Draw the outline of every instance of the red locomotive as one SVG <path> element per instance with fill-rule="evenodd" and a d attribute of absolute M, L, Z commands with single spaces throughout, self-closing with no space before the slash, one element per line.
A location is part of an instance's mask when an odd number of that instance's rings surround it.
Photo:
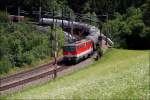
<path fill-rule="evenodd" d="M 93 44 L 92 40 L 87 39 L 83 39 L 83 40 L 78 41 L 74 43 L 65 45 L 64 48 L 63 55 L 64 53 L 64 60 L 66 61 L 70 61 L 76 63 L 79 61 L 88 57 L 92 54 L 93 50 Z"/>

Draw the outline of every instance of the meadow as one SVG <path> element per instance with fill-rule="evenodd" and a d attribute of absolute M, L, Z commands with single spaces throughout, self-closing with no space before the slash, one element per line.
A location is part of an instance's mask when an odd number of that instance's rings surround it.
<path fill-rule="evenodd" d="M 88 65 L 87 67 L 64 76 L 52 81 L 47 82 L 46 84 L 35 86 L 30 87 L 18 92 L 10 94 L 4 97 L 1 98 L 5 99 L 24 99 L 28 100 L 33 99 L 100 99 L 115 100 L 119 99 L 132 100 L 148 100 L 150 95 L 149 92 L 149 60 L 149 52 L 147 51 L 129 50 L 113 49 L 109 49 L 100 60 L 91 65 Z"/>

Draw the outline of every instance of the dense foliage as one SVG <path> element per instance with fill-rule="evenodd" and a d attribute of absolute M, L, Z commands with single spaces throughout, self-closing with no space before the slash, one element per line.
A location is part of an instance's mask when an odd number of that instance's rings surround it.
<path fill-rule="evenodd" d="M 0 26 L 0 69 L 1 67 L 0 73 L 8 71 L 10 67 L 16 66 L 17 67 L 21 67 L 27 64 L 31 64 L 34 61 L 38 59 L 43 59 L 47 56 L 49 56 L 50 48 L 49 40 L 47 36 L 47 34 L 44 34 L 40 33 L 34 29 L 35 28 L 29 25 L 23 24 L 5 24 L 1 25 Z M 2 70 L 2 67 L 6 69 L 4 70 Z"/>
<path fill-rule="evenodd" d="M 49 56 L 51 56 L 51 51 L 53 47 L 51 40 L 54 40 L 54 38 L 52 38 L 52 33 L 50 29 L 49 32 L 45 33 L 38 31 L 35 26 L 29 24 L 21 23 L 1 23 L 0 26 L 0 74 L 6 72 L 10 71 L 8 70 L 14 67 L 22 67 L 25 65 L 29 65 L 33 63 L 31 62 L 37 61 L 41 59 L 43 59 Z M 60 51 L 62 46 L 64 42 L 63 41 L 64 39 L 63 34 L 60 28 L 58 28 L 56 32 L 61 34 L 56 34 L 58 35 L 60 40 L 59 39 L 58 45 L 59 43 L 58 49 L 59 47 L 58 52 Z"/>
<path fill-rule="evenodd" d="M 42 12 L 44 13 L 49 11 L 53 11 L 54 8 L 55 10 L 56 11 L 60 13 L 62 7 L 63 9 L 64 5 L 67 9 L 68 10 L 70 10 L 66 3 L 66 0 L 1 0 L 0 3 L 0 9 L 2 10 L 6 10 L 12 14 L 17 14 L 18 12 L 18 8 L 19 6 L 21 10 L 23 10 L 27 11 L 28 14 L 33 16 L 33 14 L 38 14 L 39 8 L 40 7 L 42 8 Z M 25 13 L 20 13 L 23 14 Z"/>
<path fill-rule="evenodd" d="M 99 19 L 99 21 L 105 21 L 104 25 L 103 23 L 102 26 L 102 32 L 114 41 L 114 45 L 115 47 L 131 49 L 150 49 L 150 0 L 67 0 L 70 2 L 68 2 L 70 6 L 75 12 L 84 13 L 90 13 L 95 12 L 98 17 Z M 108 15 L 108 20 L 110 21 L 106 22 L 107 18 L 103 16 L 98 16 L 99 15 Z M 75 2 L 77 3 L 72 3 Z"/>
<path fill-rule="evenodd" d="M 12 13 L 17 14 L 17 7 L 21 7 L 21 9 L 29 12 L 30 15 L 34 11 L 38 11 L 41 5 L 42 9 L 43 15 L 45 11 L 53 11 L 53 8 L 60 16 L 61 14 L 62 7 L 69 16 L 69 12 L 75 13 L 86 14 L 84 15 L 76 16 L 77 18 L 76 19 L 84 19 L 89 18 L 92 14 L 92 20 L 100 22 L 99 24 L 101 24 L 98 26 L 102 26 L 102 22 L 106 21 L 106 16 L 97 16 L 100 15 L 108 15 L 110 21 L 108 21 L 107 25 L 105 24 L 102 29 L 104 33 L 105 34 L 112 38 L 115 42 L 115 46 L 118 47 L 128 48 L 133 49 L 146 49 L 150 48 L 149 46 L 148 47 L 150 41 L 148 38 L 149 38 L 149 34 L 150 28 L 149 30 L 150 22 L 150 0 L 4 0 L 6 1 L 2 0 L 0 2 L 0 9 L 4 10 L 7 9 L 7 11 Z M 90 22 L 91 24 L 96 25 L 98 24 L 92 23 Z M 86 20 L 86 22 L 89 22 L 89 21 Z M 148 44 L 148 45 L 144 45 L 147 44 Z"/>
<path fill-rule="evenodd" d="M 137 9 L 132 7 L 128 9 L 126 14 L 121 15 L 117 13 L 116 16 L 117 17 L 113 20 L 111 20 L 104 24 L 102 32 L 107 33 L 108 36 L 112 38 L 115 44 L 115 47 L 118 47 L 132 49 L 146 49 L 150 48 L 150 27 L 146 26 L 143 21 L 142 19 L 143 15 L 141 10 L 142 9 L 138 8 Z"/>

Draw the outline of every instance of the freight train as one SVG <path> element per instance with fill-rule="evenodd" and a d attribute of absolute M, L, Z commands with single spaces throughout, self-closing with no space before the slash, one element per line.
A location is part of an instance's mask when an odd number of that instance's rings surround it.
<path fill-rule="evenodd" d="M 106 40 L 107 39 L 108 44 L 111 46 L 113 45 L 113 42 L 108 38 L 105 38 L 107 37 L 103 34 L 99 32 L 101 31 L 96 27 L 88 24 L 77 22 L 72 21 L 70 26 L 70 22 L 66 20 L 62 20 L 47 18 L 41 18 L 39 23 L 41 24 L 45 24 L 48 25 L 53 24 L 54 21 L 57 25 L 63 26 L 64 29 L 70 28 L 70 30 L 72 26 L 73 28 L 73 30 L 80 30 L 84 31 L 83 34 L 85 37 L 82 39 L 78 41 L 76 41 L 72 43 L 65 44 L 64 47 L 63 51 L 64 57 L 65 62 L 74 62 L 76 63 L 82 59 L 89 57 L 93 52 L 96 48 L 96 45 L 98 42 L 99 37 L 101 37 L 101 38 Z"/>

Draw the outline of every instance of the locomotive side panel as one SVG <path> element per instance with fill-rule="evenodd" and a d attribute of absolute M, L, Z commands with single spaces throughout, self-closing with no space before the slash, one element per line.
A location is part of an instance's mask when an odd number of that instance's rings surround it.
<path fill-rule="evenodd" d="M 73 62 L 77 62 L 85 58 L 86 58 L 92 54 L 93 50 L 93 45 L 91 40 L 84 40 L 84 42 L 76 43 L 72 44 L 71 46 L 69 45 L 64 46 L 64 59 L 66 62 L 71 61 Z M 81 41 L 83 41 L 82 39 Z"/>
<path fill-rule="evenodd" d="M 93 52 L 93 45 L 91 40 L 90 40 L 82 44 L 80 44 L 77 48 L 77 57 L 83 59 L 81 58 L 86 58 L 87 56 Z"/>

